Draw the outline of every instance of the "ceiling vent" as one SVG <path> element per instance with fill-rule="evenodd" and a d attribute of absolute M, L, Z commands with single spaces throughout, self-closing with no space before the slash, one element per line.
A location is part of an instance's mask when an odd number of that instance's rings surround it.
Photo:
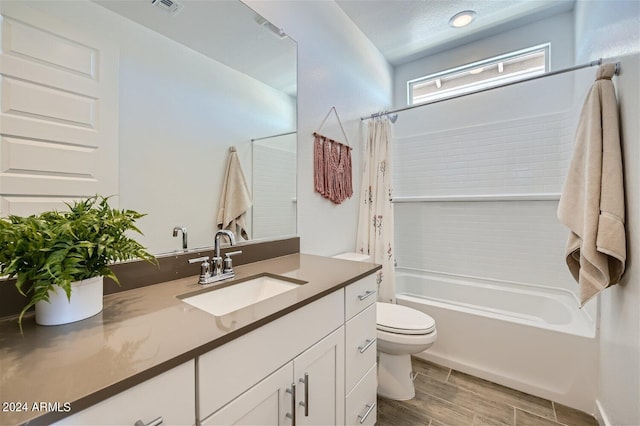
<path fill-rule="evenodd" d="M 164 10 L 172 15 L 176 15 L 183 9 L 184 5 L 172 0 L 152 0 L 152 4 Z"/>

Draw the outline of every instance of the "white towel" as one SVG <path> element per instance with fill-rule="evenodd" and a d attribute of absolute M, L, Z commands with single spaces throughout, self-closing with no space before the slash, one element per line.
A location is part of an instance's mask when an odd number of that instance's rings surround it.
<path fill-rule="evenodd" d="M 241 237 L 248 241 L 249 237 L 246 221 L 246 214 L 252 204 L 251 196 L 247 185 L 235 147 L 231 147 L 224 178 L 217 219 L 217 225 L 218 229 L 224 229 L 232 231 L 237 237 Z"/>
<path fill-rule="evenodd" d="M 579 283 L 580 301 L 581 306 L 608 286 L 618 283 L 625 269 L 626 245 L 623 176 L 617 106 L 614 86 L 611 80 L 615 70 L 615 64 L 606 64 L 599 67 L 596 79 L 582 109 L 576 135 L 575 148 L 558 208 L 558 219 L 571 230 L 566 249 L 566 262 L 575 280 Z"/>

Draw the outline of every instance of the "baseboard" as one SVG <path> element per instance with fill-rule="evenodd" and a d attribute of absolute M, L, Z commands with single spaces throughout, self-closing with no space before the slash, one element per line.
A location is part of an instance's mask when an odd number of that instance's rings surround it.
<path fill-rule="evenodd" d="M 596 411 L 595 415 L 598 422 L 600 426 L 613 426 L 611 422 L 609 420 L 604 409 L 604 408 L 601 403 L 597 398 L 596 400 Z"/>

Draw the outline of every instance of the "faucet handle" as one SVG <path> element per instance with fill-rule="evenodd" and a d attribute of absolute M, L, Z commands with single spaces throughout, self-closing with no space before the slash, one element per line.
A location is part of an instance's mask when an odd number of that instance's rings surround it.
<path fill-rule="evenodd" d="M 193 258 L 188 260 L 188 263 L 191 264 L 195 263 L 202 262 L 200 266 L 200 272 L 199 283 L 202 284 L 210 277 L 210 271 L 209 256 L 202 256 L 204 257 Z"/>
<path fill-rule="evenodd" d="M 226 258 L 224 260 L 224 266 L 223 273 L 228 273 L 233 272 L 232 261 L 231 256 L 238 255 L 236 254 L 240 254 L 243 252 L 240 250 L 238 251 L 234 251 L 225 253 Z"/>

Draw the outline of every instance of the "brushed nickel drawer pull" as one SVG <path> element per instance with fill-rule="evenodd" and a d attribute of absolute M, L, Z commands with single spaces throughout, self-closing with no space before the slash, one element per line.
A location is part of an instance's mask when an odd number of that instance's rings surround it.
<path fill-rule="evenodd" d="M 150 422 L 151 423 L 146 424 L 141 420 L 137 420 L 134 425 L 135 426 L 159 426 L 163 424 L 163 418 L 161 417 L 159 417 Z"/>
<path fill-rule="evenodd" d="M 291 387 L 292 388 L 288 388 L 287 387 L 286 392 L 291 394 L 292 395 L 291 404 L 291 413 L 286 413 L 285 417 L 286 417 L 292 420 L 292 426 L 296 426 L 296 384 L 292 382 Z"/>
<path fill-rule="evenodd" d="M 358 296 L 359 300 L 362 301 L 366 299 L 372 295 L 376 293 L 376 291 L 374 290 L 369 290 L 364 293 L 365 294 L 359 295 Z"/>
<path fill-rule="evenodd" d="M 299 379 L 299 382 L 304 384 L 304 396 L 305 400 L 300 402 L 299 405 L 305 408 L 305 417 L 309 417 L 309 374 L 305 372 L 304 379 Z"/>
<path fill-rule="evenodd" d="M 360 353 L 364 353 L 369 347 L 375 343 L 377 339 L 375 338 L 373 339 L 367 339 L 364 346 L 359 346 L 358 349 Z"/>
<path fill-rule="evenodd" d="M 367 404 L 366 406 L 367 410 L 364 415 L 358 415 L 359 423 L 362 424 L 364 423 L 371 412 L 376 406 L 376 402 L 375 402 L 370 405 Z"/>

